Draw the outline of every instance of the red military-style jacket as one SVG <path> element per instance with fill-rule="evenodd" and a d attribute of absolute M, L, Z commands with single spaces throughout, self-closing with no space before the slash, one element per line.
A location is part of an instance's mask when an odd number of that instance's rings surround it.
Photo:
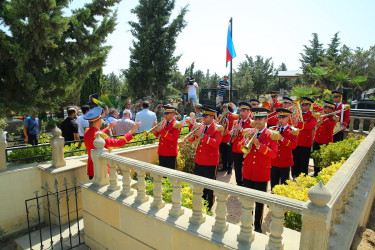
<path fill-rule="evenodd" d="M 234 115 L 231 113 L 229 113 L 226 117 L 227 121 L 223 136 L 223 138 L 221 142 L 222 143 L 228 143 L 231 136 L 229 132 L 232 130 L 234 121 L 235 119 Z"/>
<path fill-rule="evenodd" d="M 260 143 L 259 150 L 253 143 L 250 153 L 246 155 L 243 164 L 243 168 L 242 177 L 248 180 L 262 182 L 266 182 L 270 180 L 270 173 L 272 165 L 271 164 L 271 160 L 277 157 L 278 148 L 277 141 L 270 139 L 270 131 L 265 127 L 262 133 L 258 139 Z M 238 148 L 240 151 L 240 147 L 246 143 L 244 138 L 238 145 Z"/>
<path fill-rule="evenodd" d="M 349 122 L 350 118 L 350 110 L 344 110 L 343 113 L 343 122 L 342 126 L 346 128 Z M 344 106 L 342 102 L 341 102 L 339 106 L 338 107 L 334 109 L 334 111 L 341 110 L 345 107 Z M 336 115 L 340 117 L 340 120 L 338 121 L 341 121 L 341 112 L 337 114 Z M 344 132 L 344 128 L 343 130 L 340 132 Z"/>
<path fill-rule="evenodd" d="M 195 161 L 198 165 L 213 166 L 218 165 L 219 161 L 219 146 L 222 140 L 223 136 L 221 132 L 217 130 L 215 122 L 211 123 L 207 130 L 203 135 L 196 150 Z M 189 139 L 191 142 L 200 138 L 194 137 Z M 204 126 L 202 126 L 201 131 L 204 132 Z"/>
<path fill-rule="evenodd" d="M 277 125 L 278 121 L 277 117 L 277 113 L 274 111 L 278 108 L 282 108 L 283 106 L 279 101 L 278 99 L 274 104 L 273 106 L 273 110 L 271 110 L 271 113 L 269 117 L 268 116 L 267 125 L 269 125 L 273 126 Z M 272 102 L 273 101 L 269 102 L 269 106 L 271 107 Z"/>
<path fill-rule="evenodd" d="M 243 138 L 242 131 L 239 131 L 238 134 L 237 139 L 236 137 L 233 141 L 232 150 L 232 152 L 237 153 L 243 153 L 239 148 L 238 150 L 238 145 L 241 141 Z M 249 116 L 246 120 L 239 119 L 238 122 L 240 124 L 242 124 L 242 129 L 250 128 L 252 127 L 251 124 L 252 121 Z M 233 131 L 235 130 L 233 126 L 232 132 Z M 242 123 L 243 121 L 243 125 Z"/>
<path fill-rule="evenodd" d="M 303 114 L 303 122 L 298 122 L 296 126 L 295 127 L 301 130 L 299 131 L 297 146 L 308 147 L 312 147 L 313 131 L 316 125 L 317 121 L 314 116 L 313 116 L 311 111 L 309 111 Z"/>
<path fill-rule="evenodd" d="M 95 136 L 96 132 L 99 132 L 100 130 L 92 126 L 90 126 L 85 132 L 84 137 L 84 141 L 88 155 L 87 170 L 87 175 L 92 176 L 94 176 L 94 171 L 93 164 L 91 156 L 91 150 L 95 148 L 94 144 Z M 120 147 L 125 145 L 125 144 L 133 139 L 132 134 L 128 133 L 119 139 L 110 138 L 110 137 L 105 140 L 105 148 L 114 147 Z M 106 133 L 108 133 L 108 129 L 106 128 L 102 130 L 101 131 L 101 132 Z M 108 172 L 109 174 L 109 169 Z"/>
<path fill-rule="evenodd" d="M 297 146 L 297 136 L 292 134 L 292 130 L 289 124 L 288 124 L 286 128 L 284 130 L 282 134 L 283 139 L 277 141 L 278 147 L 278 153 L 276 158 L 272 159 L 272 166 L 283 168 L 285 168 L 290 167 L 294 165 L 293 156 L 292 150 L 296 148 Z M 274 130 L 279 130 L 281 126 L 279 126 Z"/>
<path fill-rule="evenodd" d="M 173 119 L 173 120 L 169 122 L 168 126 L 166 126 L 166 122 L 165 120 L 162 124 L 162 130 L 159 132 L 155 132 L 154 135 L 159 138 L 159 142 L 158 155 L 163 156 L 177 156 L 178 154 L 178 143 L 177 143 L 181 130 L 174 127 L 176 120 L 177 119 Z"/>
<path fill-rule="evenodd" d="M 323 121 L 322 124 L 316 130 L 314 138 L 313 137 L 314 142 L 321 144 L 327 144 L 331 142 L 333 142 L 333 130 L 336 124 L 336 122 L 333 118 L 331 114 L 330 116 L 323 118 L 322 117 Z"/>

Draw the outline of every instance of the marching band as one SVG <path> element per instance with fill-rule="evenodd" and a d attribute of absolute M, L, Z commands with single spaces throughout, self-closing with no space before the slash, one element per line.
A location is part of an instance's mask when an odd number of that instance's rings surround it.
<path fill-rule="evenodd" d="M 338 91 L 332 91 L 334 102 L 325 100 L 322 107 L 317 106 L 311 98 L 305 96 L 295 101 L 289 97 L 282 97 L 282 103 L 278 101 L 278 92 L 271 92 L 272 101 L 268 104 L 265 100 L 251 99 L 247 102 L 240 102 L 238 108 L 238 115 L 236 105 L 229 102 L 223 104 L 222 113 L 217 116 L 217 110 L 211 106 L 202 105 L 202 117 L 186 119 L 190 132 L 185 138 L 190 142 L 196 142 L 195 163 L 194 174 L 216 180 L 217 167 L 219 163 L 219 156 L 222 156 L 222 170 L 228 175 L 232 175 L 232 165 L 234 166 L 236 183 L 237 185 L 266 192 L 269 180 L 272 189 L 276 185 L 286 183 L 290 176 L 294 179 L 303 173 L 307 176 L 311 149 L 315 151 L 325 144 L 343 139 L 343 133 L 349 121 L 349 106 L 342 104 L 342 93 Z M 175 120 L 176 108 L 165 104 L 164 109 L 164 120 L 158 124 L 154 123 L 154 127 L 144 133 L 152 133 L 159 138 L 159 166 L 175 169 L 178 152 L 178 140 L 183 123 Z M 256 202 L 254 226 L 256 232 L 261 232 L 263 204 Z M 207 200 L 209 209 L 211 209 L 214 203 L 213 190 L 203 189 L 203 199 Z M 314 175 L 318 175 L 319 169 L 314 167 Z M 195 117 L 192 112 L 191 117 Z M 196 122 L 201 119 L 201 123 Z"/>

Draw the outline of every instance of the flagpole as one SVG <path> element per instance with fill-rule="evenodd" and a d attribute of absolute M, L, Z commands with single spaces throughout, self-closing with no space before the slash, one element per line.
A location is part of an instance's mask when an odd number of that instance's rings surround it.
<path fill-rule="evenodd" d="M 232 77 L 232 59 L 230 62 L 230 83 L 229 98 L 230 103 L 232 100 L 232 84 L 233 86 Z M 230 34 L 233 41 L 232 28 L 232 18 L 231 16 L 230 23 Z"/>

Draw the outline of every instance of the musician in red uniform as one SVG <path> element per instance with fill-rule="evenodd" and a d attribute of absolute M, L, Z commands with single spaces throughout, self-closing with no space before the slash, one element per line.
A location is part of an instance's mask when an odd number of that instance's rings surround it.
<path fill-rule="evenodd" d="M 233 114 L 234 110 L 233 110 L 232 104 L 227 102 L 223 104 L 223 112 L 219 117 L 220 124 L 218 125 L 222 125 L 224 128 L 223 138 L 220 144 L 220 152 L 222 159 L 222 169 L 219 171 L 227 171 L 227 175 L 232 174 L 232 166 L 233 162 L 232 160 L 231 145 L 227 143 L 229 142 L 231 136 L 229 132 L 230 132 L 233 126 L 233 123 L 236 118 Z M 226 115 L 223 118 L 222 115 Z"/>
<path fill-rule="evenodd" d="M 219 162 L 219 146 L 222 140 L 223 136 L 223 127 L 215 124 L 214 119 L 217 111 L 213 108 L 205 105 L 203 105 L 203 115 L 201 128 L 195 131 L 192 138 L 189 138 L 189 141 L 199 140 L 198 141 L 195 158 L 195 166 L 194 173 L 200 176 L 212 179 L 216 179 L 216 169 Z M 203 194 L 203 198 L 208 201 L 208 208 L 211 209 L 213 204 L 213 190 L 204 189 Z"/>
<path fill-rule="evenodd" d="M 340 117 L 339 121 L 343 129 L 335 134 L 333 137 L 333 142 L 342 141 L 344 137 L 344 132 L 349 122 L 350 116 L 350 111 L 349 109 L 345 109 L 344 105 L 342 102 L 342 97 L 343 93 L 339 91 L 332 91 L 333 97 L 333 99 L 335 106 L 334 112 L 340 110 L 342 110 L 342 112 L 340 112 L 336 115 Z"/>
<path fill-rule="evenodd" d="M 165 120 L 161 125 L 156 127 L 154 135 L 159 138 L 159 146 L 158 150 L 159 160 L 159 165 L 165 167 L 172 169 L 175 169 L 176 165 L 176 158 L 178 154 L 177 143 L 181 129 L 179 128 L 175 128 L 174 126 L 176 122 L 175 115 L 177 111 L 175 107 L 168 105 L 164 105 L 164 116 Z"/>
<path fill-rule="evenodd" d="M 288 180 L 290 173 L 290 169 L 293 165 L 293 157 L 292 150 L 296 148 L 297 142 L 296 129 L 292 129 L 292 127 L 288 124 L 292 111 L 284 108 L 278 108 L 276 110 L 279 124 L 275 130 L 279 131 L 280 135 L 277 140 L 278 148 L 278 153 L 276 158 L 272 159 L 271 180 L 271 190 L 275 185 L 282 184 L 286 184 L 286 180 Z"/>
<path fill-rule="evenodd" d="M 293 151 L 293 155 L 294 165 L 292 168 L 292 174 L 293 178 L 298 177 L 301 173 L 305 173 L 305 175 L 308 175 L 308 168 L 313 138 L 313 131 L 315 127 L 317 122 L 310 109 L 313 102 L 312 98 L 306 97 L 302 97 L 300 103 L 303 117 L 303 121 L 297 121 L 296 119 L 292 119 L 292 123 L 295 124 L 296 128 L 300 129 L 297 142 L 297 147 Z"/>
<path fill-rule="evenodd" d="M 284 96 L 283 99 L 283 108 L 288 108 L 292 106 L 293 100 L 291 98 Z"/>
<path fill-rule="evenodd" d="M 250 103 L 252 108 L 259 107 L 260 103 L 261 102 L 257 99 L 253 98 L 254 99 L 250 99 L 249 103 Z"/>
<path fill-rule="evenodd" d="M 278 150 L 277 142 L 270 137 L 271 133 L 266 126 L 267 114 L 271 111 L 265 108 L 253 108 L 251 109 L 257 130 L 252 129 L 246 134 L 244 139 L 238 144 L 238 149 L 241 150 L 241 146 L 245 145 L 247 137 L 248 138 L 254 137 L 250 146 L 250 151 L 246 156 L 243 163 L 243 186 L 257 190 L 266 192 L 267 188 L 267 183 L 270 179 L 271 167 L 271 160 L 276 158 Z M 257 202 L 255 209 L 255 219 L 254 221 L 255 231 L 261 233 L 261 229 L 263 209 L 263 204 Z M 258 134 L 254 135 L 255 131 Z"/>
<path fill-rule="evenodd" d="M 234 165 L 235 172 L 236 182 L 238 186 L 242 186 L 242 165 L 244 159 L 243 156 L 243 152 L 239 149 L 238 148 L 238 144 L 243 138 L 242 133 L 243 129 L 250 128 L 252 125 L 254 128 L 254 124 L 251 123 L 250 115 L 251 111 L 250 112 L 251 104 L 250 104 L 246 102 L 241 102 L 239 103 L 240 113 L 240 119 L 238 119 L 238 121 L 236 125 L 234 125 L 232 131 L 230 132 L 231 136 L 232 150 L 232 157 Z"/>
<path fill-rule="evenodd" d="M 84 135 L 84 141 L 87 151 L 88 155 L 87 170 L 87 174 L 89 177 L 89 179 L 92 179 L 94 175 L 94 171 L 93 164 L 91 156 L 91 150 L 95 148 L 94 143 L 95 138 L 99 135 L 98 132 L 101 132 L 106 134 L 111 127 L 106 128 L 101 131 L 100 130 L 102 123 L 102 119 L 101 119 L 103 111 L 101 107 L 96 107 L 91 109 L 88 113 L 84 115 L 84 119 L 89 121 L 89 129 L 87 129 Z M 129 132 L 119 139 L 114 139 L 107 136 L 103 136 L 105 139 L 105 148 L 114 147 L 120 147 L 124 145 L 128 142 L 133 139 L 132 134 L 137 130 L 141 123 L 135 123 L 132 127 Z"/>
<path fill-rule="evenodd" d="M 279 108 L 283 107 L 283 106 L 278 100 L 278 92 L 276 91 L 272 91 L 271 94 L 272 101 L 269 104 L 270 109 L 271 113 L 268 117 L 267 126 L 269 127 L 277 125 L 277 118 L 276 109 Z"/>
<path fill-rule="evenodd" d="M 321 145 L 326 144 L 330 144 L 328 143 L 333 142 L 333 130 L 335 126 L 337 118 L 336 120 L 334 120 L 335 115 L 331 114 L 333 115 L 329 115 L 326 117 L 321 117 L 318 121 L 316 126 L 317 126 L 314 138 L 313 139 L 313 151 L 318 150 L 320 149 Z M 335 107 L 334 103 L 331 102 L 327 100 L 324 100 L 325 103 L 323 107 L 323 111 L 320 115 L 328 114 L 332 113 Z M 320 170 L 320 168 L 314 167 L 314 175 L 316 176 Z"/>

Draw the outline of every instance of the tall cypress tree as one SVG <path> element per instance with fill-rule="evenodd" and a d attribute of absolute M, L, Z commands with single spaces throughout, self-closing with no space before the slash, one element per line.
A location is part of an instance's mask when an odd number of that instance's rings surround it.
<path fill-rule="evenodd" d="M 324 54 L 323 44 L 319 42 L 318 34 L 317 33 L 313 33 L 313 39 L 309 41 L 311 45 L 311 48 L 306 45 L 304 45 L 303 53 L 300 53 L 301 57 L 300 62 L 302 63 L 302 67 L 301 67 L 304 71 L 307 70 L 307 65 L 314 67 L 320 62 L 322 62 L 322 58 Z"/>
<path fill-rule="evenodd" d="M 107 35 L 114 31 L 117 15 L 111 8 L 121 0 L 93 0 L 81 8 L 72 11 L 70 16 L 64 13 L 65 9 L 69 7 L 70 0 L 51 1 L 47 0 L 32 1 L 22 0 L 12 0 L 8 1 L 0 1 L 0 61 L 0 115 L 9 114 L 16 112 L 28 112 L 36 107 L 41 111 L 50 110 L 62 103 L 72 91 L 80 90 L 80 85 L 92 71 L 102 66 L 111 46 L 103 46 Z"/>
<path fill-rule="evenodd" d="M 81 90 L 80 101 L 81 105 L 87 104 L 89 101 L 89 96 L 92 94 L 97 93 L 100 97 L 101 93 L 102 68 L 100 68 L 91 73 L 89 77 L 86 79 L 82 85 Z"/>
<path fill-rule="evenodd" d="M 131 32 L 135 39 L 132 44 L 129 67 L 124 73 L 128 81 L 132 97 L 137 98 L 141 98 L 147 95 L 153 95 L 159 98 L 163 98 L 168 84 L 171 80 L 172 68 L 181 56 L 174 56 L 174 52 L 176 47 L 176 40 L 178 35 L 186 25 L 184 17 L 187 12 L 187 6 L 181 9 L 176 18 L 170 21 L 171 14 L 175 6 L 175 0 L 140 0 L 139 3 L 131 12 L 137 16 L 138 22 L 128 22 L 132 28 Z"/>

